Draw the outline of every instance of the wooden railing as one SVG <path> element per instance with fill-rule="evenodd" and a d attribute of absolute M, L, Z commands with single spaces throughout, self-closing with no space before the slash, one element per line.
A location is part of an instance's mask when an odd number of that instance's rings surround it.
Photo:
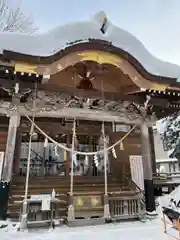
<path fill-rule="evenodd" d="M 145 211 L 145 206 L 146 205 L 142 204 L 142 196 L 139 194 L 134 194 L 136 195 L 128 196 L 115 196 L 109 197 L 109 204 L 111 217 L 117 219 L 130 219 L 135 218 L 133 219 L 140 218 L 144 215 Z"/>

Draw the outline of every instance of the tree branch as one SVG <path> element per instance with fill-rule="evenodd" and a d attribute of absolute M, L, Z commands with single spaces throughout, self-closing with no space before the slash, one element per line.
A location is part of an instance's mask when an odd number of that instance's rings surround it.
<path fill-rule="evenodd" d="M 5 0 L 0 0 L 0 31 L 3 32 L 14 32 L 29 33 L 33 33 L 38 30 L 38 28 L 34 26 L 34 24 L 32 20 L 22 12 L 20 7 L 15 8 L 11 8 L 6 4 Z"/>

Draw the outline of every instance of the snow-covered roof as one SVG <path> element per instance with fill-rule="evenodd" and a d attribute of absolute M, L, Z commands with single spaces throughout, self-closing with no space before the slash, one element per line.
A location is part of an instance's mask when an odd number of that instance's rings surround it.
<path fill-rule="evenodd" d="M 6 50 L 23 54 L 34 56 L 40 56 L 44 57 L 51 56 L 57 53 L 61 50 L 69 46 L 69 43 L 75 42 L 80 39 L 83 42 L 88 42 L 88 39 L 96 39 L 111 42 L 113 46 L 117 47 L 127 52 L 135 58 L 149 73 L 160 76 L 175 78 L 180 78 L 180 66 L 163 61 L 159 60 L 151 54 L 137 38 L 130 33 L 116 26 L 109 21 L 107 23 L 107 29 L 104 35 L 100 30 L 100 29 L 106 16 L 104 12 L 99 12 L 91 18 L 84 21 L 80 21 L 58 27 L 44 34 L 31 35 L 19 33 L 0 33 L 0 53 L 2 53 Z"/>

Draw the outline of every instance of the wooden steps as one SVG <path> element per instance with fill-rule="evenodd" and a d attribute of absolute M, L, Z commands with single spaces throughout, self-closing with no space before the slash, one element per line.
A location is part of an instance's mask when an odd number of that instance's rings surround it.
<path fill-rule="evenodd" d="M 60 211 L 62 216 L 67 216 L 67 212 L 69 196 L 70 186 L 70 176 L 65 177 L 63 176 L 46 176 L 42 177 L 30 177 L 29 182 L 29 187 L 28 192 L 29 198 L 31 195 L 50 194 L 54 188 L 57 195 L 56 197 L 63 201 L 58 210 Z M 104 176 L 95 177 L 91 177 L 75 176 L 74 179 L 74 185 L 73 189 L 74 195 L 79 196 L 84 195 L 88 196 L 89 195 L 99 195 L 104 196 Z M 11 218 L 14 220 L 19 220 L 21 204 L 16 201 L 22 201 L 24 197 L 25 187 L 25 177 L 19 176 L 14 176 L 12 182 L 11 190 L 10 194 L 8 210 L 9 216 Z M 112 176 L 108 176 L 108 193 L 116 192 L 120 192 L 124 187 Z M 103 211 L 103 208 L 98 210 Z"/>

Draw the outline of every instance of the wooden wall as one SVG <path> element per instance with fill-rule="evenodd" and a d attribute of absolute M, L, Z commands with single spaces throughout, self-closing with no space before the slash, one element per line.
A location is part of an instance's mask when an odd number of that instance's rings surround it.
<path fill-rule="evenodd" d="M 123 144 L 124 150 L 121 150 L 119 145 L 115 148 L 117 159 L 115 159 L 111 152 L 111 165 L 113 174 L 124 184 L 122 185 L 127 185 L 130 178 L 130 169 L 129 156 L 132 155 L 141 155 L 141 141 L 140 134 L 138 133 L 131 133 L 123 142 Z M 112 132 L 110 135 L 111 144 L 116 142 L 126 134 L 125 132 Z"/>
<path fill-rule="evenodd" d="M 2 116 L 0 116 L 0 151 L 4 151 L 5 153 L 6 147 L 8 132 L 9 118 Z"/>
<path fill-rule="evenodd" d="M 4 151 L 5 153 L 6 147 L 7 137 L 8 133 L 6 132 L 1 132 L 0 130 L 0 151 Z"/>

